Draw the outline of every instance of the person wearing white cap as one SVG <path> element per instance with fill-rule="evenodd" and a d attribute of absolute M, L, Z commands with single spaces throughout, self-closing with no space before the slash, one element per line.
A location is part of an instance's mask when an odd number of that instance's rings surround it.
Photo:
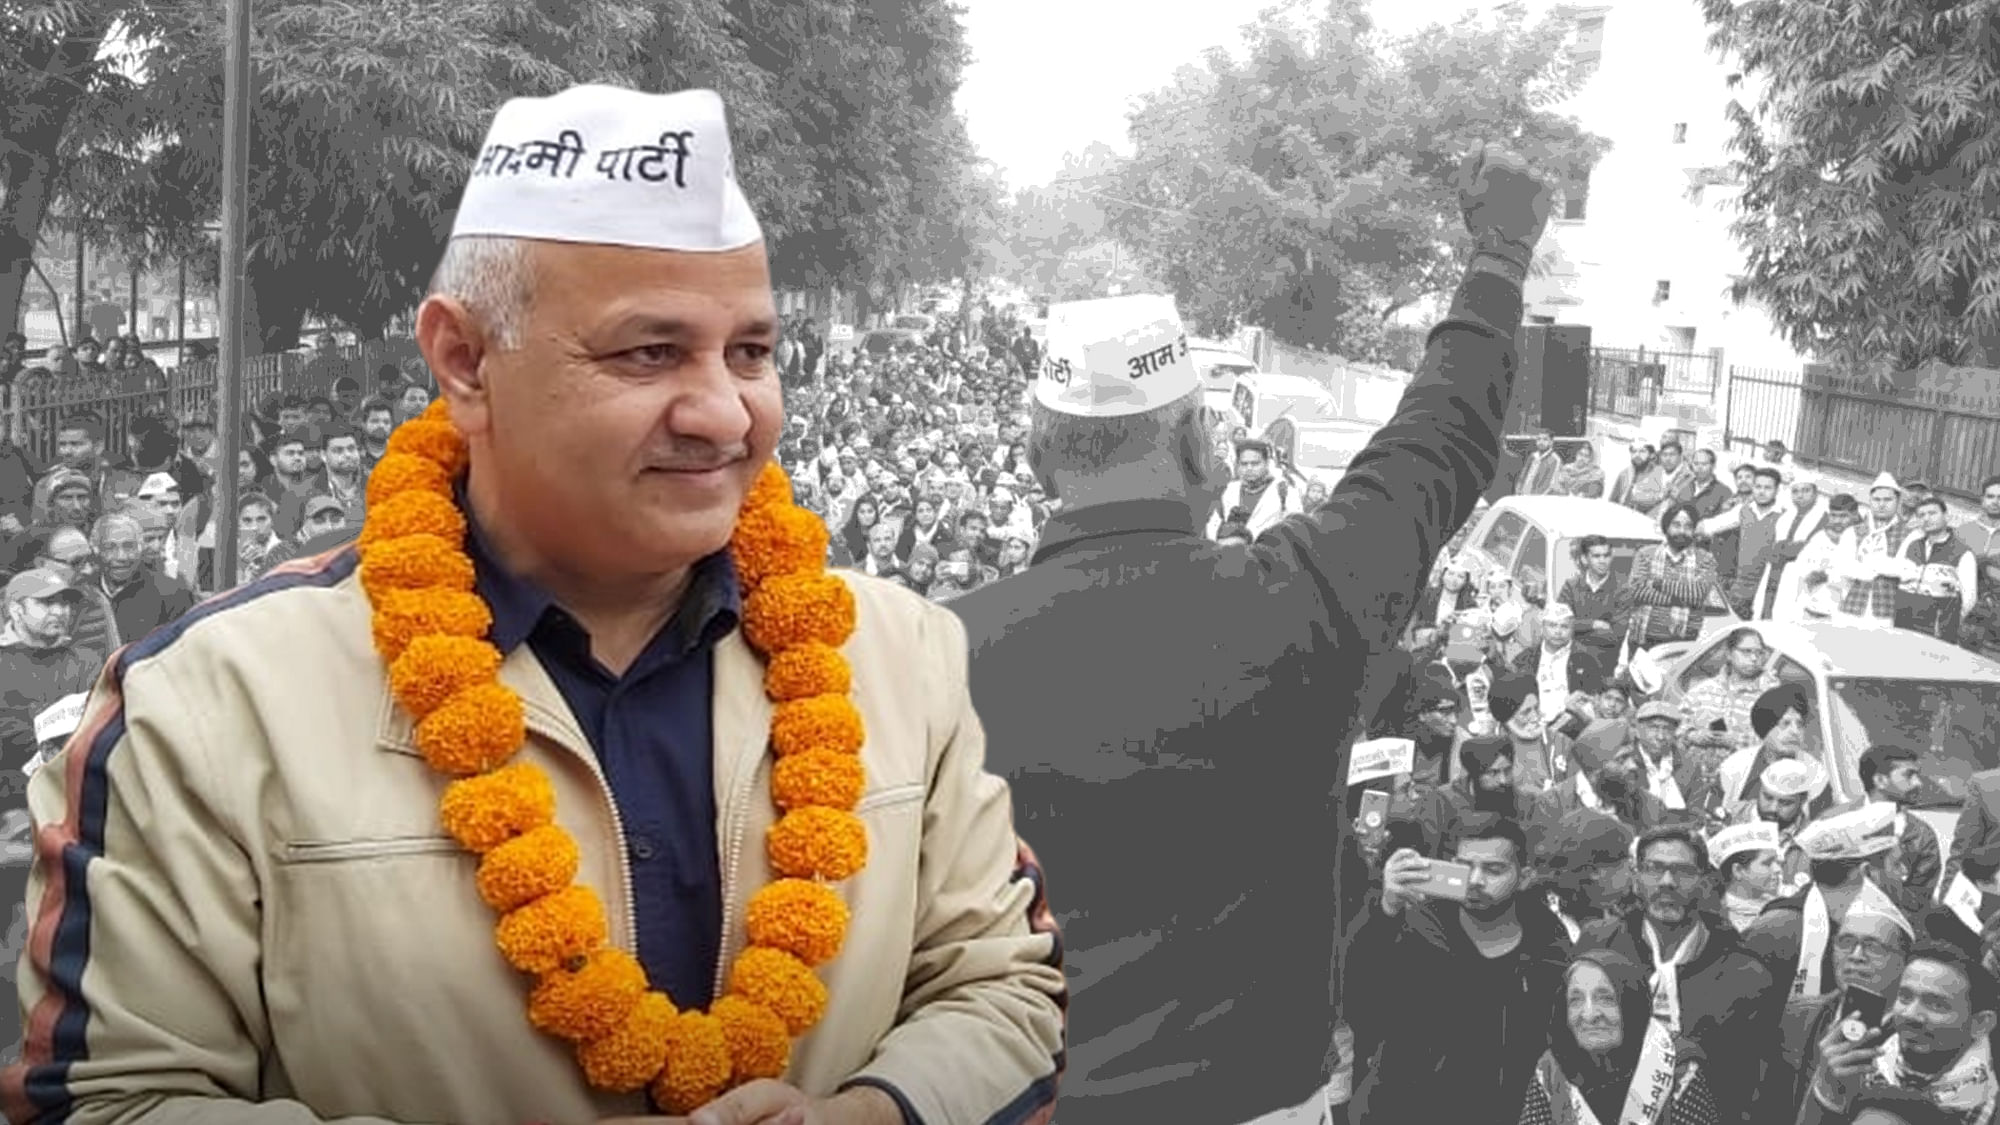
<path fill-rule="evenodd" d="M 1902 489 L 1886 470 L 1877 476 L 1868 493 L 1868 513 L 1844 535 L 1840 550 L 1843 575 L 1852 582 L 1840 607 L 1841 615 L 1883 625 L 1893 624 L 1902 581 L 1913 576 L 1915 567 L 1902 558 L 1899 552 L 1913 528 L 1901 508 Z"/>
<path fill-rule="evenodd" d="M 1843 1042 L 1857 1042 L 1882 1022 L 1919 933 L 1909 917 L 1872 884 L 1864 884 L 1832 937 L 1833 975 L 1825 994 L 1791 1000 L 1784 1015 L 1780 1048 L 1765 1079 L 1759 1106 L 1768 1105 L 1773 1119 L 1788 1120 L 1810 1098 L 1810 1080 L 1824 1058 L 1817 1044 L 1838 1028 Z M 1878 998 L 1881 1002 L 1871 1008 L 1857 992 Z"/>
<path fill-rule="evenodd" d="M 1823 995 L 1835 981 L 1835 949 L 1832 939 L 1850 907 L 1867 897 L 1895 909 L 1883 889 L 1897 840 L 1894 825 L 1896 809 L 1894 805 L 1869 805 L 1854 811 L 1820 818 L 1805 826 L 1792 842 L 1809 864 L 1809 875 L 1803 886 L 1772 903 L 1745 934 L 1746 945 L 1770 962 L 1795 968 L 1789 988 L 1794 1000 Z"/>
<path fill-rule="evenodd" d="M 1065 976 L 1033 853 L 1014 838 L 1007 785 L 985 771 L 958 620 L 891 581 L 824 569 L 829 535 L 772 461 L 785 417 L 772 354 L 779 332 L 762 232 L 735 178 L 721 98 L 584 86 L 502 105 L 475 162 L 416 334 L 439 401 L 398 429 L 372 476 L 360 544 L 286 565 L 124 648 L 107 668 L 68 747 L 29 783 L 41 844 L 28 888 L 35 933 L 18 978 L 29 1030 L 21 1061 L 0 1075 L 0 1106 L 12 1122 L 568 1124 L 662 1112 L 698 1125 L 894 1125 L 1046 1116 L 1061 1067 Z"/>
<path fill-rule="evenodd" d="M 1757 820 L 1723 827 L 1708 838 L 1709 852 L 1717 867 L 1718 883 L 1722 888 L 1722 906 L 1732 928 L 1740 933 L 1747 930 L 1766 905 L 1778 898 L 1782 844 L 1778 825 L 1769 821 Z"/>
<path fill-rule="evenodd" d="M 1035 846 L 1084 909 L 1063 935 L 1077 959 L 1119 964 L 1074 1010 L 1060 1116 L 1064 1125 L 1160 1121 L 1231 1125 L 1278 1112 L 1319 1120 L 1337 989 L 1331 957 L 1352 886 L 1329 893 L 1337 867 L 1343 752 L 1299 754 L 1301 732 L 1316 731 L 1341 748 L 1389 690 L 1392 668 L 1371 658 L 1394 647 L 1412 613 L 1420 579 L 1495 477 L 1521 307 L 1521 270 L 1546 223 L 1549 190 L 1512 157 L 1493 152 L 1465 178 L 1466 217 L 1480 248 L 1395 416 L 1373 434 L 1322 508 L 1280 520 L 1249 546 L 1221 547 L 1201 533 L 1224 484 L 1182 320 L 1170 298 L 1145 294 L 1053 305 L 1048 318 L 1047 355 L 1032 391 L 1031 468 L 1064 506 L 1044 524 L 1033 567 L 953 601 L 971 636 L 974 698 L 989 730 L 989 763 L 1014 782 L 1018 807 L 1035 811 Z M 1443 1089 L 1392 1086 L 1374 1111 L 1385 1121 L 1422 1121 Z M 1459 1092 L 1487 1107 L 1519 1093 L 1480 1083 Z"/>
<path fill-rule="evenodd" d="M 1782 514 L 1778 524 L 1776 539 L 1757 582 L 1754 597 L 1754 616 L 1760 619 L 1772 619 L 1778 614 L 1780 605 L 1788 600 L 1796 600 L 1797 574 L 1793 574 L 1788 584 L 1785 578 L 1790 565 L 1798 559 L 1812 538 L 1824 523 L 1827 512 L 1827 501 L 1820 494 L 1817 480 L 1801 469 L 1793 472 L 1790 487 L 1791 504 Z"/>

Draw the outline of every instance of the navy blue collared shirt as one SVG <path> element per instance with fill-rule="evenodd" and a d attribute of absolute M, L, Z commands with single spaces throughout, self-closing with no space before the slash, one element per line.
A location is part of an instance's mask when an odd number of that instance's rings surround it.
<path fill-rule="evenodd" d="M 469 528 L 467 547 L 475 566 L 477 592 L 490 606 L 494 621 L 489 639 L 504 656 L 526 642 L 547 669 L 597 756 L 622 821 L 632 873 L 639 957 L 654 988 L 664 991 L 681 1009 L 706 1008 L 711 1001 L 721 933 L 722 892 L 716 833 L 711 714 L 715 644 L 738 626 L 741 608 L 740 585 L 726 549 L 695 565 L 680 607 L 623 676 L 614 675 L 592 656 L 589 636 L 580 623 L 539 586 L 502 568 L 476 525 Z"/>

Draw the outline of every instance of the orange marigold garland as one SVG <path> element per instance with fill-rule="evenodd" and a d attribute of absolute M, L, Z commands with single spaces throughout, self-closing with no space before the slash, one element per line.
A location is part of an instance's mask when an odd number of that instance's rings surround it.
<path fill-rule="evenodd" d="M 637 959 L 610 945 L 604 902 L 577 879 L 580 846 L 556 821 L 554 784 L 544 770 L 515 758 L 526 736 L 521 697 L 499 681 L 501 655 L 487 640 L 493 614 L 474 592 L 465 518 L 454 503 L 453 484 L 466 465 L 466 447 L 442 399 L 396 431 L 368 484 L 368 514 L 360 539 L 361 581 L 374 609 L 372 632 L 395 698 L 415 719 L 415 744 L 433 768 L 454 778 L 439 801 L 444 830 L 480 860 L 476 889 L 499 915 L 495 943 L 509 964 L 535 978 L 526 1003 L 532 1026 L 574 1043 L 580 1069 L 592 1087 L 619 1094 L 646 1088 L 665 1112 L 683 1116 L 742 1081 L 781 1077 L 790 1060 L 792 1038 L 814 1027 L 828 1008 L 828 990 L 813 970 L 838 955 L 848 930 L 849 909 L 832 884 L 854 876 L 866 864 L 869 836 L 854 811 L 866 785 L 859 753 L 866 735 L 852 699 L 852 671 L 839 650 L 856 628 L 856 602 L 846 583 L 824 571 L 828 532 L 820 518 L 794 505 L 789 477 L 775 464 L 765 466 L 750 491 L 730 545 L 745 593 L 744 636 L 766 661 L 765 690 L 774 703 L 772 798 L 781 815 L 765 840 L 777 879 L 749 898 L 745 920 L 749 940 L 709 1012 L 683 1011 L 649 984 Z"/>

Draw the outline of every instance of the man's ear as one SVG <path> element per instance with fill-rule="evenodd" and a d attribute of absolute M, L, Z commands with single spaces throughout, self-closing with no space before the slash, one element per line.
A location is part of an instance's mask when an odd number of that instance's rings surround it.
<path fill-rule="evenodd" d="M 460 301 L 452 297 L 433 295 L 424 300 L 417 313 L 416 337 L 419 348 L 437 383 L 441 397 L 449 404 L 454 424 L 469 434 L 485 427 L 487 414 L 487 393 L 482 366 L 492 349 L 483 326 Z"/>

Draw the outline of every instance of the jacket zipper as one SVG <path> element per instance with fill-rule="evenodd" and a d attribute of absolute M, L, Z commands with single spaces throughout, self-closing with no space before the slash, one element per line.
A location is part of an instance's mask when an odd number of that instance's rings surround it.
<path fill-rule="evenodd" d="M 740 888 L 740 872 L 748 807 L 758 777 L 768 756 L 761 750 L 745 774 L 732 789 L 724 823 L 729 842 L 723 873 L 723 897 L 720 938 L 718 946 L 712 995 L 718 997 L 724 993 L 725 977 L 730 960 L 729 948 L 733 922 L 737 915 L 737 899 Z"/>
<path fill-rule="evenodd" d="M 580 753 L 566 742 L 563 736 L 549 724 L 537 722 L 531 711 L 527 718 L 527 727 L 574 757 L 583 760 L 598 785 L 599 794 L 609 811 L 616 843 L 617 861 L 623 895 L 624 916 L 627 928 L 626 935 L 636 957 L 638 943 L 634 880 L 627 848 L 627 840 L 621 814 L 606 777 L 594 754 Z"/>

